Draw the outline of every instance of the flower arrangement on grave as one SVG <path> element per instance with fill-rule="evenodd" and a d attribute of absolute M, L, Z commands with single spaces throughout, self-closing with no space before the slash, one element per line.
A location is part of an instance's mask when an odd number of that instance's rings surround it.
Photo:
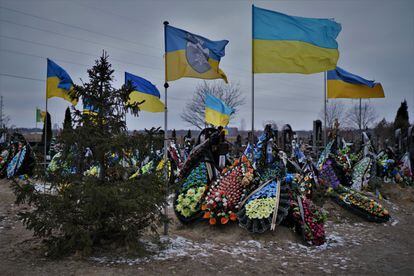
<path fill-rule="evenodd" d="M 222 173 L 217 180 L 213 182 L 204 200 L 202 207 L 204 214 L 203 218 L 208 219 L 211 225 L 220 224 L 227 224 L 228 222 L 237 220 L 236 212 L 239 208 L 239 203 L 245 195 L 253 179 L 253 170 L 246 156 L 242 156 L 241 158 L 236 160 L 231 167 L 223 169 Z"/>
<path fill-rule="evenodd" d="M 310 245 L 322 245 L 326 241 L 325 234 L 324 224 L 327 218 L 327 214 L 322 210 L 318 208 L 307 198 L 303 196 L 297 196 L 297 201 L 292 200 L 292 204 L 293 216 L 295 220 L 300 228 L 305 241 Z"/>
<path fill-rule="evenodd" d="M 335 202 L 354 213 L 370 221 L 379 222 L 385 222 L 389 220 L 390 216 L 388 211 L 379 203 L 375 200 L 371 199 L 360 192 L 354 190 L 350 188 L 339 185 L 339 187 L 334 190 L 330 188 L 328 191 L 329 195 L 333 198 Z"/>
<path fill-rule="evenodd" d="M 363 188 L 367 186 L 370 176 L 370 172 L 372 160 L 370 157 L 365 157 L 359 161 L 353 168 L 352 173 L 352 188 L 359 191 Z"/>
<path fill-rule="evenodd" d="M 328 188 L 330 187 L 334 189 L 336 189 L 340 184 L 340 182 L 332 166 L 332 163 L 330 159 L 329 159 L 322 165 L 319 175 L 320 173 L 319 178 L 324 185 Z"/>
<path fill-rule="evenodd" d="M 208 174 L 205 162 L 200 162 L 198 166 L 194 168 L 186 178 L 184 178 L 180 187 L 175 201 L 174 208 L 175 212 L 180 216 L 185 218 L 189 218 L 195 215 L 201 211 L 201 202 L 204 194 L 207 189 L 208 185 Z"/>
<path fill-rule="evenodd" d="M 290 187 L 283 178 L 283 181 L 273 180 L 268 181 L 259 186 L 258 188 L 245 198 L 245 199 L 241 204 L 241 208 L 238 213 L 239 221 L 239 225 L 244 228 L 253 233 L 262 233 L 269 230 L 274 230 L 276 225 L 280 224 L 285 219 L 288 214 L 290 205 L 289 204 L 289 193 Z"/>

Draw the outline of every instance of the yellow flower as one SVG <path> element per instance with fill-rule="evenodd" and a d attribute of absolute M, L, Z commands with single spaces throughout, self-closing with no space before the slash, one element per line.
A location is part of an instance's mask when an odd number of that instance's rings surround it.
<path fill-rule="evenodd" d="M 194 196 L 195 194 L 195 190 L 192 188 L 187 191 L 187 196 Z"/>

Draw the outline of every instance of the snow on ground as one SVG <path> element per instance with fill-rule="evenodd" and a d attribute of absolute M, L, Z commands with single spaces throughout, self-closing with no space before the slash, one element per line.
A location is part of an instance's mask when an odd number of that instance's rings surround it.
<path fill-rule="evenodd" d="M 261 242 L 252 240 L 236 242 L 234 245 L 229 245 L 222 243 L 214 243 L 210 241 L 202 242 L 193 241 L 176 235 L 167 237 L 165 236 L 161 237 L 161 243 L 164 245 L 160 247 L 153 243 L 148 241 L 144 241 L 147 250 L 154 254 L 147 257 L 131 259 L 127 258 L 119 258 L 111 259 L 107 257 L 92 257 L 91 260 L 99 263 L 120 264 L 128 264 L 130 265 L 137 264 L 154 260 L 159 261 L 174 259 L 178 257 L 187 257 L 192 259 L 196 259 L 204 257 L 208 257 L 217 254 L 233 255 L 239 257 L 243 257 L 251 260 L 255 260 L 254 256 L 260 251 L 268 251 L 263 246 Z"/>
<path fill-rule="evenodd" d="M 272 241 L 242 240 L 237 242 L 231 243 L 216 242 L 208 240 L 202 242 L 194 241 L 178 235 L 161 237 L 161 244 L 164 246 L 160 246 L 148 241 L 142 241 L 145 245 L 147 250 L 153 253 L 153 255 L 140 258 L 124 258 L 92 257 L 91 260 L 100 263 L 112 265 L 115 264 L 127 264 L 131 265 L 154 261 L 161 261 L 175 259 L 178 257 L 183 257 L 200 260 L 206 257 L 223 255 L 233 257 L 241 264 L 243 260 L 254 261 L 262 261 L 267 259 L 271 260 L 278 256 L 283 259 L 296 258 L 301 256 L 309 260 L 316 259 L 320 259 L 320 253 L 326 250 L 330 250 L 338 247 L 355 246 L 359 245 L 359 240 L 352 234 L 347 234 L 344 236 L 335 231 L 331 231 L 327 236 L 327 240 L 324 245 L 313 247 L 289 241 Z M 330 259 L 335 259 L 335 263 L 342 266 L 350 260 L 332 252 Z M 340 224 L 334 226 L 345 227 L 351 229 L 359 228 L 363 229 L 364 225 L 351 225 L 347 226 Z M 281 264 L 289 265 L 288 261 Z M 341 233 L 345 229 L 338 229 Z"/>

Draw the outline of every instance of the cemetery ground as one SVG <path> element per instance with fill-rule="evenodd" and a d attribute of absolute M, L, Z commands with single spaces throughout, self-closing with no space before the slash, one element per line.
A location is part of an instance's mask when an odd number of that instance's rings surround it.
<path fill-rule="evenodd" d="M 181 225 L 175 218 L 171 209 L 169 214 L 172 219 L 169 236 L 160 238 L 163 242 L 161 246 L 148 239 L 142 241 L 149 252 L 141 256 L 131 256 L 118 248 L 104 253 L 96 252 L 90 257 L 83 257 L 77 254 L 59 260 L 55 260 L 45 257 L 39 240 L 33 237 L 31 232 L 26 229 L 16 215 L 20 209 L 28 207 L 14 205 L 14 196 L 7 180 L 0 180 L 0 275 L 175 275 L 243 275 L 266 274 L 270 275 L 281 274 L 321 274 L 376 275 L 389 274 L 414 275 L 414 188 L 402 188 L 395 184 L 384 184 L 383 194 L 388 198 L 380 201 L 390 212 L 392 218 L 389 222 L 381 224 L 367 222 L 345 210 L 329 200 L 325 203 L 324 208 L 329 213 L 326 228 L 327 244 L 317 247 L 309 247 L 303 244 L 301 238 L 288 228 L 280 226 L 273 232 L 269 232 L 262 235 L 252 235 L 235 224 L 218 227 L 214 227 L 202 222 L 187 226 Z"/>

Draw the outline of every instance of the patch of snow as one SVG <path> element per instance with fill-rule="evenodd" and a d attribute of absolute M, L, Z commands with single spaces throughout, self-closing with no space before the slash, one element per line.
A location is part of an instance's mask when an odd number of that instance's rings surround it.
<path fill-rule="evenodd" d="M 228 245 L 210 242 L 198 242 L 190 240 L 180 236 L 167 237 L 163 236 L 160 240 L 164 244 L 165 248 L 161 248 L 157 245 L 149 241 L 140 240 L 144 243 L 147 250 L 153 253 L 151 256 L 133 259 L 125 258 L 121 257 L 112 259 L 107 257 L 91 257 L 90 260 L 100 263 L 111 264 L 127 264 L 129 265 L 138 264 L 155 260 L 156 261 L 161 261 L 175 259 L 178 257 L 187 257 L 193 259 L 197 259 L 209 257 L 218 253 L 227 254 L 240 258 L 240 256 L 250 260 L 257 261 L 255 255 L 259 252 L 269 252 L 259 241 L 250 240 L 248 241 L 241 241 L 233 245 Z"/>

